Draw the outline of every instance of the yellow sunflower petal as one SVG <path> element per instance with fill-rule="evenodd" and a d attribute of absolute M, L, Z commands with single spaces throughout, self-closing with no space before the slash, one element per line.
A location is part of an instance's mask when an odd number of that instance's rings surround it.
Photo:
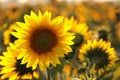
<path fill-rule="evenodd" d="M 0 74 L 8 73 L 15 70 L 17 68 L 11 67 L 12 68 L 8 67 L 3 67 L 5 68 L 1 70 L 3 71 L 0 72 Z"/>
<path fill-rule="evenodd" d="M 30 67 L 34 64 L 36 60 L 36 56 L 32 56 L 32 57 L 28 63 L 26 67 Z M 24 58 L 25 58 L 25 57 L 24 56 Z M 27 61 L 27 60 L 26 59 L 26 61 Z"/>
<path fill-rule="evenodd" d="M 35 78 L 39 79 L 39 75 L 38 71 L 34 71 L 33 74 L 33 75 Z"/>
<path fill-rule="evenodd" d="M 28 26 L 24 23 L 20 22 L 16 22 L 17 25 L 19 25 L 19 27 L 26 30 L 27 28 L 28 30 Z"/>
<path fill-rule="evenodd" d="M 18 74 L 16 73 L 15 72 L 12 76 L 12 73 L 9 79 L 10 80 L 15 80 L 17 78 Z"/>
<path fill-rule="evenodd" d="M 17 59 L 21 59 L 26 53 L 24 51 L 18 55 L 17 58 Z"/>

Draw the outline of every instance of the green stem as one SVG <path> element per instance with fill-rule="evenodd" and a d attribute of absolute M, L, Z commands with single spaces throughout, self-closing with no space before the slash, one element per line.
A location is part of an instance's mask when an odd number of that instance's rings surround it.
<path fill-rule="evenodd" d="M 64 74 L 60 73 L 60 80 L 63 80 L 63 75 Z"/>
<path fill-rule="evenodd" d="M 50 80 L 51 76 L 50 78 L 51 75 L 49 74 L 51 73 L 49 68 L 48 67 L 47 72 L 48 80 Z"/>
<path fill-rule="evenodd" d="M 42 71 L 39 70 L 40 80 L 47 80 L 45 76 Z"/>

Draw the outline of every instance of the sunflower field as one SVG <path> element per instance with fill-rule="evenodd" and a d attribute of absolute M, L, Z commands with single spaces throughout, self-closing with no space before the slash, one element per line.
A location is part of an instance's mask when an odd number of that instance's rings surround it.
<path fill-rule="evenodd" d="M 0 3 L 0 80 L 120 80 L 120 1 L 118 0 L 106 2 L 107 0 L 104 0 L 105 2 L 99 2 L 99 0 L 75 0 L 46 0 L 42 2 L 42 0 L 35 0 L 31 2 L 33 0 L 27 0 L 29 1 L 21 5 L 16 1 L 8 3 L 1 0 Z M 9 2 L 11 0 L 2 0 Z M 72 1 L 68 3 L 67 1 Z"/>

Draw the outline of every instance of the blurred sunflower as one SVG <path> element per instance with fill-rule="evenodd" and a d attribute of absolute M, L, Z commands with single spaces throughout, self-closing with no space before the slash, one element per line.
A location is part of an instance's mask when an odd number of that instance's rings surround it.
<path fill-rule="evenodd" d="M 65 64 L 62 70 L 62 71 L 65 75 L 66 76 L 75 76 L 76 75 L 77 77 L 77 68 L 75 68 L 71 65 L 69 64 Z"/>
<path fill-rule="evenodd" d="M 6 12 L 6 16 L 7 16 L 9 20 L 14 20 L 18 19 L 21 15 L 22 11 L 17 5 L 13 4 L 12 4 L 8 6 Z"/>
<path fill-rule="evenodd" d="M 114 22 L 114 20 L 115 22 L 117 18 L 116 13 L 115 7 L 112 7 L 115 5 L 113 5 L 109 7 L 108 12 L 108 17 L 110 20 Z"/>
<path fill-rule="evenodd" d="M 59 15 L 63 15 L 62 16 L 70 18 L 72 16 L 76 17 L 74 18 L 77 19 L 77 17 L 74 12 L 75 8 L 74 10 L 74 5 L 71 6 L 70 4 L 68 5 L 67 5 L 63 8 L 59 9 L 60 11 L 59 10 Z"/>
<path fill-rule="evenodd" d="M 65 73 L 66 76 L 69 76 L 71 74 L 72 66 L 70 64 L 66 64 L 63 68 L 62 70 L 64 74 Z"/>
<path fill-rule="evenodd" d="M 8 23 L 8 16 L 7 18 L 6 14 L 3 13 L 5 12 L 1 13 L 0 14 L 0 28 L 2 28 L 2 25 L 6 24 L 7 21 Z"/>
<path fill-rule="evenodd" d="M 13 24 L 12 23 L 8 29 L 4 31 L 3 35 L 4 39 L 4 45 L 7 45 L 11 42 L 12 43 L 16 40 L 18 39 L 12 35 L 11 32 L 15 30 L 16 29 L 14 28 L 18 26 L 14 23 Z"/>
<path fill-rule="evenodd" d="M 2 53 L 4 54 L 1 56 L 0 57 L 0 61 L 1 59 L 0 64 L 2 67 L 0 69 L 1 79 L 17 80 L 22 80 L 20 79 L 24 80 L 22 79 L 26 80 L 24 79 L 30 79 L 30 80 L 34 77 L 35 78 L 39 78 L 39 75 L 37 70 L 36 69 L 32 70 L 32 67 L 26 68 L 26 64 L 21 64 L 21 59 L 18 60 L 17 58 L 18 54 L 22 51 L 21 50 L 16 48 L 14 44 L 10 43 L 10 46 L 8 47 L 7 48 L 8 51 Z"/>
<path fill-rule="evenodd" d="M 111 32 L 110 27 L 109 25 L 99 25 L 97 26 L 93 26 L 95 27 L 93 33 L 92 39 L 101 39 L 106 40 L 104 41 L 110 40 L 111 36 L 110 30 Z M 108 34 L 109 34 L 109 35 L 108 36 Z"/>
<path fill-rule="evenodd" d="M 88 30 L 88 26 L 87 25 L 83 23 L 84 24 L 78 24 L 70 29 L 71 31 L 76 33 L 76 38 L 80 39 L 81 38 L 81 40 L 80 40 L 82 44 L 83 43 L 86 42 L 88 40 L 92 37 L 92 32 Z M 74 39 L 74 40 L 78 41 L 75 39 Z"/>
<path fill-rule="evenodd" d="M 43 12 L 47 11 L 45 10 L 51 11 L 53 17 L 56 17 L 58 13 L 58 9 L 56 7 L 58 6 L 52 5 L 43 5 L 42 8 L 43 6 L 42 11 Z"/>
<path fill-rule="evenodd" d="M 106 23 L 108 19 L 108 15 L 105 14 L 109 11 L 108 10 L 109 5 L 105 3 L 99 4 L 101 3 L 93 3 L 95 4 L 91 5 L 91 10 L 90 14 L 92 14 L 91 17 L 95 22 L 100 23 L 101 23 L 102 20 L 102 23 Z"/>
<path fill-rule="evenodd" d="M 115 63 L 118 59 L 116 54 L 114 48 L 111 48 L 111 44 L 108 42 L 106 42 L 101 39 L 99 41 L 95 40 L 93 42 L 89 41 L 88 40 L 87 44 L 84 45 L 80 50 L 79 55 L 79 59 L 82 61 L 84 61 L 88 63 L 88 66 L 93 66 L 91 65 L 96 64 L 95 69 L 96 71 L 97 69 L 99 74 L 100 73 L 104 70 L 110 70 L 110 69 Z"/>
<path fill-rule="evenodd" d="M 98 11 L 95 10 L 91 11 L 92 16 L 91 14 L 91 16 L 95 22 L 100 22 L 102 20 L 101 13 Z"/>
<path fill-rule="evenodd" d="M 56 64 L 60 64 L 59 57 L 64 57 L 64 54 L 67 54 L 68 52 L 72 52 L 70 45 L 72 45 L 75 43 L 72 41 L 74 38 L 73 33 L 67 32 L 71 27 L 70 25 L 65 25 L 62 16 L 57 17 L 51 20 L 51 13 L 47 11 L 42 15 L 42 14 L 39 10 L 39 14 L 38 16 L 33 12 L 31 11 L 30 17 L 29 15 L 24 15 L 25 23 L 20 22 L 16 23 L 20 26 L 16 28 L 16 32 L 11 33 L 18 38 L 19 38 L 16 42 L 16 46 L 17 44 L 18 48 L 22 48 L 24 51 L 25 52 L 18 55 L 18 59 L 24 58 L 22 60 L 22 64 L 26 63 L 27 61 L 27 67 L 33 66 L 32 67 L 33 69 L 37 67 L 38 63 L 40 68 L 42 70 L 43 70 L 48 67 L 49 67 L 50 63 L 54 66 L 56 66 Z"/>
<path fill-rule="evenodd" d="M 65 22 L 66 21 L 65 23 L 68 24 L 72 25 L 72 26 L 69 31 L 75 33 L 76 33 L 74 40 L 72 40 L 76 43 L 73 45 L 79 45 L 79 46 L 88 40 L 92 37 L 92 33 L 93 32 L 89 31 L 88 26 L 84 23 L 79 23 L 73 18 L 75 17 L 72 17 L 69 19 L 66 18 Z"/>
<path fill-rule="evenodd" d="M 75 14 L 79 21 L 79 22 L 84 23 L 88 20 L 87 19 L 91 18 L 90 17 L 90 13 L 89 15 L 90 11 L 87 7 L 87 6 L 84 5 L 86 4 L 78 4 L 74 6 L 76 7 L 74 8 L 75 10 Z"/>
<path fill-rule="evenodd" d="M 74 68 L 71 64 L 65 64 L 62 70 L 63 76 L 64 74 L 64 79 L 67 80 L 72 80 L 73 77 L 77 77 L 78 74 L 77 69 L 78 68 Z"/>

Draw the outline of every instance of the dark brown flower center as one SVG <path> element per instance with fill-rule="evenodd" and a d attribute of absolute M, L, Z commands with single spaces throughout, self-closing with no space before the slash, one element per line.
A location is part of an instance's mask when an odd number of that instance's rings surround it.
<path fill-rule="evenodd" d="M 16 65 L 15 64 L 16 70 L 14 71 L 18 72 L 18 75 L 21 76 L 25 75 L 26 74 L 31 73 L 32 74 L 34 70 L 32 72 L 32 67 L 26 68 L 26 64 L 19 64 L 21 63 L 21 59 L 19 60 L 17 60 Z"/>
<path fill-rule="evenodd" d="M 13 13 L 17 11 L 17 7 L 13 7 L 15 8 L 11 8 L 13 9 L 11 10 Z"/>
<path fill-rule="evenodd" d="M 96 48 L 94 49 L 88 50 L 86 56 L 87 57 L 90 59 L 90 63 L 92 66 L 95 62 L 96 66 L 96 69 L 105 68 L 110 62 L 109 58 L 108 60 L 109 55 L 105 52 L 105 50 L 100 49 L 102 48 Z"/>
<path fill-rule="evenodd" d="M 31 48 L 36 52 L 39 54 L 44 53 L 51 51 L 53 47 L 57 44 L 57 38 L 55 33 L 48 29 L 38 29 L 40 30 L 35 30 L 31 36 L 30 43 L 31 41 Z"/>

